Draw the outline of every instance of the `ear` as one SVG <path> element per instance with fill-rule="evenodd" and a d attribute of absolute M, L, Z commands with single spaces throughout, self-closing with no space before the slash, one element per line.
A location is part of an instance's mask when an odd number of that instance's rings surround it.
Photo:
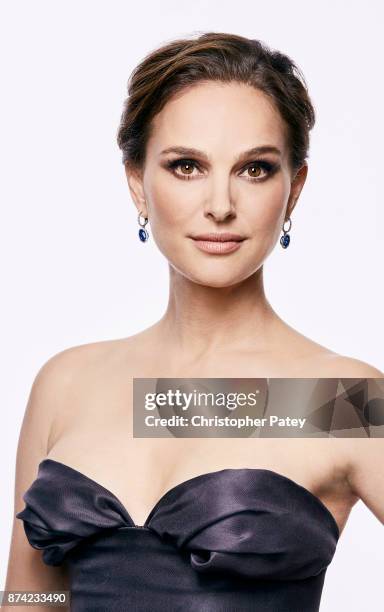
<path fill-rule="evenodd" d="M 148 217 L 148 211 L 143 186 L 143 178 L 141 170 L 132 166 L 128 162 L 125 165 L 125 171 L 130 192 L 131 196 L 138 211 L 143 217 Z"/>
<path fill-rule="evenodd" d="M 307 163 L 304 163 L 295 174 L 291 182 L 291 189 L 286 211 L 285 220 L 288 220 L 299 198 L 302 189 L 306 180 L 307 175 L 308 171 L 308 167 Z"/>

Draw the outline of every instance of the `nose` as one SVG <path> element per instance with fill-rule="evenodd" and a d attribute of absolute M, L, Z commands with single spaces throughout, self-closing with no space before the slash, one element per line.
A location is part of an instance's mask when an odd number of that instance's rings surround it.
<path fill-rule="evenodd" d="M 210 191 L 205 204 L 204 213 L 206 217 L 214 218 L 216 221 L 221 222 L 236 215 L 234 204 L 230 191 L 230 186 L 228 177 L 224 178 L 223 176 L 217 177 L 212 180 Z"/>

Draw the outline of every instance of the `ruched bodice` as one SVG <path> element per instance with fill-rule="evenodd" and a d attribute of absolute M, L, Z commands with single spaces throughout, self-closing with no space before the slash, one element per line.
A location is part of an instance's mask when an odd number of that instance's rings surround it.
<path fill-rule="evenodd" d="M 26 506 L 16 517 L 24 521 L 25 532 L 31 545 L 40 550 L 46 564 L 55 565 L 66 564 L 70 578 L 71 610 L 78 612 L 174 611 L 219 612 L 251 611 L 292 612 L 318 612 L 326 569 L 333 558 L 340 533 L 333 515 L 317 496 L 291 479 L 271 470 L 247 468 L 225 469 L 196 476 L 175 486 L 165 493 L 153 508 L 142 526 L 135 525 L 127 509 L 113 493 L 79 471 L 53 459 L 44 459 L 39 465 L 37 477 L 23 496 Z"/>

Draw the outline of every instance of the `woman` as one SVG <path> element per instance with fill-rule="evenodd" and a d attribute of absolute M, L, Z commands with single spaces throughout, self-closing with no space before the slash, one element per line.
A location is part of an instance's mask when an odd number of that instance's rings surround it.
<path fill-rule="evenodd" d="M 167 311 L 157 323 L 132 337 L 77 346 L 60 352 L 45 363 L 34 380 L 20 435 L 16 466 L 15 519 L 6 589 L 71 590 L 71 610 L 176 610 L 233 611 L 237 610 L 318 611 L 325 573 L 353 505 L 360 499 L 384 522 L 384 492 L 382 471 L 383 443 L 378 439 L 190 439 L 132 438 L 132 378 L 183 377 L 326 377 L 383 378 L 383 374 L 371 365 L 339 355 L 303 336 L 284 322 L 270 305 L 263 290 L 263 264 L 283 233 L 278 247 L 288 248 L 293 212 L 306 179 L 309 133 L 316 117 L 302 76 L 292 60 L 257 41 L 230 34 L 206 33 L 197 38 L 172 41 L 148 55 L 133 72 L 118 134 L 130 192 L 137 209 L 140 241 L 154 240 L 169 262 L 170 288 Z"/>

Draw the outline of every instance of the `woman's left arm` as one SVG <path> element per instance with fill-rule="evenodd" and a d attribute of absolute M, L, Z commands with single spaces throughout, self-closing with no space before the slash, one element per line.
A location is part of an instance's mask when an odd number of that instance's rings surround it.
<path fill-rule="evenodd" d="M 371 438 L 344 438 L 343 441 L 346 445 L 347 477 L 352 490 L 384 525 L 384 438 Z M 352 378 L 365 378 L 384 379 L 384 373 L 372 365 L 357 359 L 340 355 L 336 355 L 333 359 L 329 360 L 330 369 L 326 376 Z"/>
<path fill-rule="evenodd" d="M 350 457 L 348 475 L 348 480 L 353 491 L 384 525 L 384 438 L 370 438 L 368 439 L 351 439 L 349 447 L 350 453 Z"/>

